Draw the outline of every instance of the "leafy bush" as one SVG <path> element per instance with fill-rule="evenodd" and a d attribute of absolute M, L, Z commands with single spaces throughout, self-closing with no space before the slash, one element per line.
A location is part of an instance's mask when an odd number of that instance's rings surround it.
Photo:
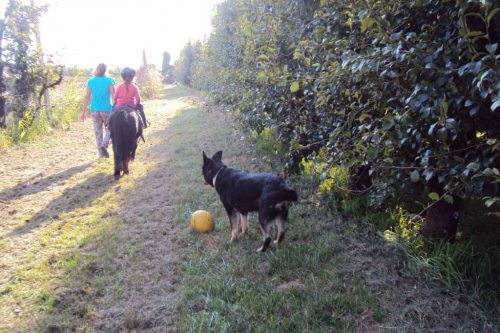
<path fill-rule="evenodd" d="M 7 148 L 11 145 L 12 141 L 8 133 L 5 129 L 0 129 L 0 151 Z"/>
<path fill-rule="evenodd" d="M 201 51 L 200 59 L 193 66 L 194 86 L 211 92 L 217 102 L 227 104 L 248 127 L 259 132 L 266 128 L 276 129 L 278 139 L 288 143 L 287 166 L 289 170 L 297 170 L 301 160 L 325 148 L 330 166 L 341 165 L 355 171 L 362 165 L 369 169 L 370 177 L 377 182 L 381 202 L 400 188 L 424 186 L 429 193 L 429 202 L 440 200 L 457 205 L 460 198 L 489 196 L 486 202 L 489 207 L 496 202 L 494 178 L 498 176 L 500 137 L 499 121 L 500 91 L 498 66 L 500 34 L 500 12 L 491 1 L 467 1 L 409 0 L 393 2 L 335 0 L 316 2 L 274 2 L 260 1 L 250 4 L 237 0 L 231 0 L 219 5 L 212 35 Z M 308 16 L 301 9 L 305 6 L 315 15 Z"/>
<path fill-rule="evenodd" d="M 71 77 L 67 77 L 62 86 L 56 90 L 51 104 L 52 120 L 52 126 L 58 128 L 66 129 L 70 123 L 78 120 L 81 114 L 81 105 L 83 104 L 84 90 L 83 75 L 84 75 L 83 71 L 80 71 Z"/>
<path fill-rule="evenodd" d="M 146 99 L 152 99 L 160 97 L 162 86 L 161 76 L 160 74 L 153 65 L 145 65 L 138 69 L 136 80 L 142 97 Z"/>
<path fill-rule="evenodd" d="M 49 90 L 50 100 L 50 112 L 47 108 L 45 104 L 37 110 L 37 116 L 33 117 L 32 112 L 27 111 L 23 118 L 19 119 L 15 117 L 10 121 L 8 127 L 0 132 L 0 149 L 4 149 L 8 147 L 13 143 L 27 142 L 33 140 L 39 136 L 48 134 L 52 128 L 57 128 L 66 129 L 70 123 L 76 121 L 79 117 L 81 113 L 81 107 L 83 99 L 84 81 L 81 76 L 81 73 L 77 73 L 74 77 L 66 77 L 60 85 Z M 34 108 L 37 106 L 30 106 Z"/>
<path fill-rule="evenodd" d="M 315 174 L 323 191 L 335 192 L 347 186 L 345 193 L 369 193 L 369 198 L 341 202 L 341 207 L 364 210 L 369 203 L 385 209 L 393 220 L 387 225 L 408 240 L 420 244 L 420 231 L 454 238 L 457 226 L 458 212 L 472 203 L 482 202 L 486 206 L 476 218 L 483 219 L 499 210 L 498 184 L 500 179 L 500 72 L 497 67 L 500 57 L 500 8 L 497 0 L 452 1 L 426 0 L 379 1 L 373 0 L 296 0 L 258 1 L 228 0 L 218 5 L 212 35 L 200 48 L 199 56 L 192 66 L 192 86 L 210 92 L 212 99 L 234 113 L 248 129 L 260 133 L 272 129 L 275 137 L 285 145 L 286 171 L 308 170 Z M 408 213 L 422 215 L 417 224 Z M 349 184 L 335 182 L 343 176 L 349 179 Z M 472 221 L 462 217 L 463 228 Z M 408 202 L 419 200 L 410 210 Z M 462 255 L 453 257 L 469 263 Z M 491 223 L 498 230 L 498 219 Z"/>

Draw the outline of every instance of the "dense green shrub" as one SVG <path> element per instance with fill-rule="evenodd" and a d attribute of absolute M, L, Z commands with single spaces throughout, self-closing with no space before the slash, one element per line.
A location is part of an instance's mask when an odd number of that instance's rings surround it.
<path fill-rule="evenodd" d="M 273 128 L 279 140 L 288 143 L 287 165 L 290 170 L 296 169 L 303 158 L 311 158 L 323 147 L 329 152 L 326 160 L 331 166 L 340 165 L 355 170 L 364 165 L 375 183 L 375 192 L 380 202 L 400 188 L 427 188 L 430 202 L 438 200 L 452 203 L 466 197 L 485 197 L 486 206 L 493 206 L 499 199 L 495 196 L 498 177 L 500 139 L 500 92 L 498 62 L 500 51 L 500 13 L 491 0 L 462 2 L 430 0 L 380 1 L 348 1 L 342 0 L 316 1 L 257 1 L 250 3 L 237 0 L 231 0 L 220 4 L 214 22 L 214 30 L 193 67 L 194 86 L 210 91 L 217 102 L 227 104 L 247 126 L 260 132 L 265 128 Z"/>
<path fill-rule="evenodd" d="M 284 144 L 279 150 L 284 152 L 287 171 L 304 170 L 316 174 L 319 191 L 335 193 L 324 197 L 342 201 L 341 207 L 348 208 L 356 203 L 383 207 L 384 214 L 374 217 L 417 248 L 420 256 L 440 257 L 442 250 L 432 254 L 423 245 L 420 233 L 445 236 L 454 239 L 459 217 L 462 222 L 460 232 L 462 238 L 473 238 L 486 223 L 492 232 L 466 248 L 473 248 L 486 258 L 494 258 L 498 251 L 484 250 L 494 245 L 499 226 L 498 220 L 500 201 L 498 190 L 500 179 L 500 8 L 497 0 L 406 0 L 398 1 L 376 0 L 258 0 L 254 1 L 228 0 L 218 5 L 211 36 L 200 48 L 199 56 L 189 68 L 192 74 L 191 85 L 209 92 L 214 101 L 234 113 L 248 129 L 274 138 Z M 498 276 L 498 265 L 493 264 L 480 274 L 487 285 Z M 477 258 L 462 259 L 463 250 L 459 256 L 444 256 L 457 267 L 476 262 Z M 343 200 L 346 194 L 370 193 L 368 197 L 351 201 Z M 470 214 L 473 205 L 477 213 Z"/>
<path fill-rule="evenodd" d="M 81 107 L 83 104 L 83 100 L 85 88 L 84 89 L 85 84 L 84 83 L 86 76 L 82 69 L 71 76 L 67 76 L 60 87 L 56 88 L 53 93 L 51 107 L 51 126 L 56 128 L 67 129 L 71 122 L 78 120 L 81 114 Z"/>

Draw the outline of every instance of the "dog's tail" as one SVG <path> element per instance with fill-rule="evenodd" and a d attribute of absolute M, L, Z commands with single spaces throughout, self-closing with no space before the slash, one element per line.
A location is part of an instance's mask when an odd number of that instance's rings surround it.
<path fill-rule="evenodd" d="M 293 202 L 298 200 L 298 196 L 295 190 L 291 189 L 287 187 L 281 190 L 271 192 L 266 196 L 266 200 L 269 205 L 275 205 L 284 202 Z"/>

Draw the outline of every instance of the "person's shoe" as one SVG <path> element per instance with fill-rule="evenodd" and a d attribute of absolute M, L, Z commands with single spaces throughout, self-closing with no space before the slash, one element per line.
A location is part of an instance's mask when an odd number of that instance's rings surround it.
<path fill-rule="evenodd" d="M 102 156 L 102 157 L 107 158 L 109 158 L 109 154 L 106 148 L 107 147 L 101 147 L 100 149 Z"/>

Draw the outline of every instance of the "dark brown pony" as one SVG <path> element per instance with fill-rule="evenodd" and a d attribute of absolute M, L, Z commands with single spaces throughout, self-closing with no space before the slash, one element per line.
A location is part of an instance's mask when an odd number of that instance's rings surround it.
<path fill-rule="evenodd" d="M 115 167 L 114 176 L 117 181 L 120 178 L 121 172 L 125 174 L 129 173 L 128 165 L 130 160 L 134 160 L 139 138 L 144 139 L 142 134 L 143 126 L 138 114 L 135 109 L 125 106 L 113 111 L 109 121 L 109 127 L 113 146 L 114 158 L 114 163 Z"/>

